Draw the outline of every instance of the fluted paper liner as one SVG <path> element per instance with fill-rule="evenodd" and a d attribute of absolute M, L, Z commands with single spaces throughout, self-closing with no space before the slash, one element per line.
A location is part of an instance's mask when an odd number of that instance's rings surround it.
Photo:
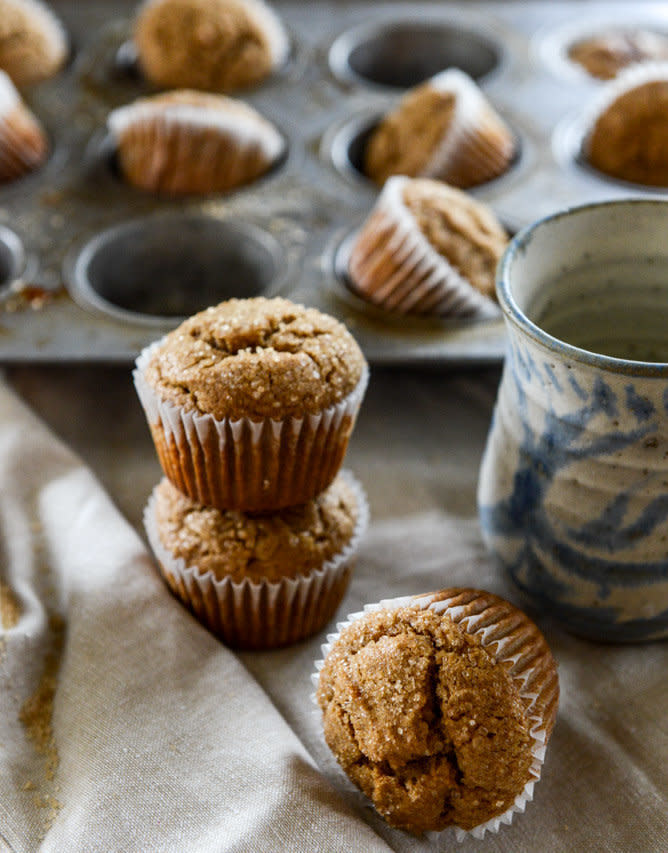
<path fill-rule="evenodd" d="M 158 457 L 164 472 L 174 486 L 197 502 L 224 510 L 269 511 L 306 502 L 324 490 L 333 480 L 340 469 L 368 381 L 368 369 L 366 365 L 356 388 L 343 400 L 319 413 L 276 420 L 268 418 L 255 422 L 249 418 L 219 420 L 210 415 L 188 411 L 160 398 L 144 379 L 143 372 L 154 351 L 161 343 L 155 342 L 140 353 L 133 375 L 137 392 L 146 414 Z"/>
<path fill-rule="evenodd" d="M 498 313 L 494 303 L 477 289 L 443 256 L 435 249 L 420 229 L 403 200 L 403 190 L 410 178 L 395 175 L 387 180 L 373 210 L 354 241 L 349 260 L 348 271 L 351 283 L 363 298 L 389 311 L 400 313 L 460 317 Z"/>
<path fill-rule="evenodd" d="M 316 672 L 311 675 L 312 681 L 317 691 L 320 672 L 329 653 L 343 630 L 353 622 L 371 612 L 409 607 L 427 608 L 444 613 L 468 634 L 479 638 L 482 646 L 496 661 L 504 664 L 517 687 L 532 725 L 530 730 L 532 763 L 529 769 L 530 777 L 510 808 L 503 813 L 469 830 L 454 826 L 439 832 L 426 833 L 433 841 L 447 836 L 451 828 L 459 842 L 470 836 L 481 840 L 487 832 L 497 833 L 502 824 L 510 825 L 516 812 L 524 812 L 527 803 L 533 799 L 534 787 L 540 777 L 548 740 L 555 722 L 559 695 L 558 677 L 549 648 L 537 627 L 520 611 L 496 595 L 475 589 L 453 588 L 430 594 L 394 598 L 367 605 L 361 611 L 350 614 L 345 621 L 338 623 L 336 633 L 330 634 L 321 649 L 323 657 L 315 662 Z M 369 801 L 356 786 L 352 786 L 366 805 Z M 316 695 L 311 697 L 317 706 Z"/>
<path fill-rule="evenodd" d="M 508 169 L 515 155 L 516 143 L 511 131 L 497 114 L 475 82 L 468 75 L 453 67 L 430 78 L 429 85 L 437 91 L 451 92 L 456 95 L 455 111 L 444 135 L 421 171 L 421 176 L 437 178 L 459 188 L 466 189 L 496 178 Z"/>
<path fill-rule="evenodd" d="M 217 579 L 211 571 L 200 573 L 196 566 L 188 566 L 184 559 L 174 557 L 161 542 L 155 519 L 155 493 L 151 494 L 144 512 L 144 526 L 162 576 L 172 591 L 195 615 L 209 629 L 231 647 L 247 649 L 270 649 L 295 643 L 315 633 L 323 627 L 335 613 L 348 585 L 356 552 L 368 525 L 369 514 L 367 498 L 360 484 L 348 470 L 340 472 L 355 495 L 357 518 L 351 538 L 339 553 L 308 574 L 273 582 L 233 581 L 229 578 Z"/>
<path fill-rule="evenodd" d="M 144 98 L 111 112 L 106 123 L 115 142 L 122 171 L 129 182 L 144 189 L 172 193 L 195 193 L 222 192 L 251 182 L 267 172 L 285 151 L 285 141 L 273 125 L 242 102 L 233 102 L 234 108 L 228 111 L 201 104 L 165 100 L 170 96 L 160 96 L 156 99 Z"/>
<path fill-rule="evenodd" d="M 48 154 L 48 140 L 38 120 L 26 106 L 8 75 L 0 70 L 0 183 L 13 180 L 33 171 L 43 164 Z"/>

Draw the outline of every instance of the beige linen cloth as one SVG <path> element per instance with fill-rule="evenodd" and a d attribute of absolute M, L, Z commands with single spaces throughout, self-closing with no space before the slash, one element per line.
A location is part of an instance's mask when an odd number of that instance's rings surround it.
<path fill-rule="evenodd" d="M 236 655 L 217 642 L 174 600 L 157 576 L 137 522 L 148 491 L 145 478 L 158 475 L 128 377 L 122 374 L 106 404 L 95 391 L 110 377 L 85 374 L 83 391 L 66 373 L 49 375 L 43 387 L 28 373 L 17 378 L 28 398 L 54 413 L 62 432 L 88 453 L 132 521 L 126 520 L 91 470 L 0 381 L 0 851 L 220 853 L 224 851 L 290 852 L 383 851 L 668 851 L 668 643 L 618 648 L 581 642 L 539 618 L 559 663 L 563 702 L 533 803 L 497 834 L 457 843 L 451 834 L 420 840 L 390 829 L 345 784 L 322 739 L 319 719 L 312 703 L 310 675 L 325 633 L 296 647 L 268 653 Z M 480 586 L 514 598 L 488 559 L 479 537 L 473 499 L 477 469 L 494 390 L 476 379 L 382 374 L 374 378 L 346 461 L 368 489 L 374 521 L 362 545 L 353 581 L 340 616 L 379 598 L 459 584 Z M 105 442 L 95 445 L 96 423 Z"/>

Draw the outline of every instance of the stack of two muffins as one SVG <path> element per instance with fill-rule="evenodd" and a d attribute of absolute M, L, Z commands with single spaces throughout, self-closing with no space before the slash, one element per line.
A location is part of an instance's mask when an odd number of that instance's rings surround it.
<path fill-rule="evenodd" d="M 145 349 L 137 359 L 134 378 L 165 477 L 154 490 L 145 511 L 145 527 L 162 575 L 175 595 L 212 631 L 231 647 L 255 649 L 277 647 L 301 640 L 322 628 L 335 612 L 348 583 L 352 560 L 369 515 L 363 490 L 349 472 L 340 469 L 368 380 L 368 368 L 357 343 L 342 324 L 325 314 L 282 299 L 232 299 L 190 317 L 160 341 Z"/>

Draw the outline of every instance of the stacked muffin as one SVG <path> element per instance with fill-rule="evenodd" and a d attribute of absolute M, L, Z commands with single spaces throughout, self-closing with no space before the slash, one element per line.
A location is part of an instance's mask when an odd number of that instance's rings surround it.
<path fill-rule="evenodd" d="M 145 512 L 146 530 L 164 577 L 172 590 L 208 627 L 230 645 L 241 648 L 269 648 L 295 642 L 319 630 L 333 614 L 345 590 L 356 545 L 366 525 L 367 511 L 365 495 L 351 474 L 340 469 L 368 379 L 368 368 L 361 350 L 346 328 L 332 317 L 284 299 L 233 299 L 195 315 L 138 356 L 134 378 L 166 479 L 156 487 Z"/>

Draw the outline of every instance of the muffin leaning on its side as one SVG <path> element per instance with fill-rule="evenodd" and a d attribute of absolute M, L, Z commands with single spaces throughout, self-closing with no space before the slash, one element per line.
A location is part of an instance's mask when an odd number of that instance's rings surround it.
<path fill-rule="evenodd" d="M 438 181 L 397 176 L 387 181 L 371 213 L 356 236 L 351 251 L 348 267 L 350 282 L 363 298 L 390 311 L 425 315 L 468 316 L 490 306 L 494 295 L 496 266 L 508 242 L 508 235 L 489 207 L 460 191 Z"/>
<path fill-rule="evenodd" d="M 349 617 L 323 649 L 326 660 L 317 662 L 316 699 L 322 711 L 325 740 L 351 781 L 366 794 L 389 824 L 417 835 L 455 827 L 460 838 L 468 831 L 478 838 L 506 823 L 532 798 L 533 784 L 539 779 L 546 746 L 556 718 L 559 690 L 555 661 L 541 633 L 523 612 L 489 592 L 456 588 L 430 594 L 383 601 Z"/>
<path fill-rule="evenodd" d="M 68 52 L 68 40 L 65 30 L 57 16 L 44 4 L 35 0 L 0 0 L 0 69 L 4 70 L 12 79 L 14 84 L 20 87 L 31 85 L 52 77 L 60 70 L 67 60 Z"/>
<path fill-rule="evenodd" d="M 185 90 L 181 90 L 138 100 L 111 112 L 108 118 L 108 126 L 115 143 L 120 169 L 125 179 L 135 186 L 151 191 L 170 194 L 222 192 L 251 182 L 270 169 L 284 149 L 284 141 L 274 126 L 251 107 L 240 101 L 223 96 Z"/>
<path fill-rule="evenodd" d="M 340 468 L 368 380 L 368 368 L 360 348 L 343 324 L 322 312 L 279 298 L 232 299 L 194 315 L 139 355 L 133 377 L 143 405 L 163 470 L 172 483 L 195 501 L 221 509 L 272 510 L 308 501 L 329 485 Z"/>
<path fill-rule="evenodd" d="M 191 88 L 214 92 L 229 92 L 259 84 L 286 61 L 289 49 L 289 42 L 281 22 L 272 8 L 260 0 L 145 0 L 138 10 L 134 28 L 134 38 L 141 68 L 152 83 L 163 88 Z"/>
<path fill-rule="evenodd" d="M 364 173 L 381 186 L 392 175 L 437 178 L 457 188 L 466 189 L 498 177 L 508 169 L 516 153 L 516 144 L 513 134 L 472 79 L 462 71 L 453 68 L 440 73 L 406 93 L 393 110 L 389 111 L 372 132 L 365 149 Z"/>
<path fill-rule="evenodd" d="M 668 62 L 641 64 L 629 67 L 603 86 L 599 96 L 589 108 L 588 130 L 583 143 L 583 155 L 587 162 L 600 171 L 615 178 L 643 185 L 668 187 Z"/>
<path fill-rule="evenodd" d="M 24 103 L 8 75 L 0 70 L 0 184 L 17 179 L 39 168 L 46 160 L 49 150 L 49 143 L 41 124 Z"/>
<path fill-rule="evenodd" d="M 367 523 L 368 509 L 363 490 L 349 472 L 341 472 L 327 489 L 310 502 L 273 513 L 254 515 L 233 511 L 222 512 L 195 503 L 172 486 L 165 477 L 154 491 L 145 512 L 145 527 L 163 577 L 176 596 L 193 611 L 197 618 L 231 647 L 251 649 L 272 648 L 296 642 L 318 631 L 333 615 L 348 585 L 354 555 Z"/>

